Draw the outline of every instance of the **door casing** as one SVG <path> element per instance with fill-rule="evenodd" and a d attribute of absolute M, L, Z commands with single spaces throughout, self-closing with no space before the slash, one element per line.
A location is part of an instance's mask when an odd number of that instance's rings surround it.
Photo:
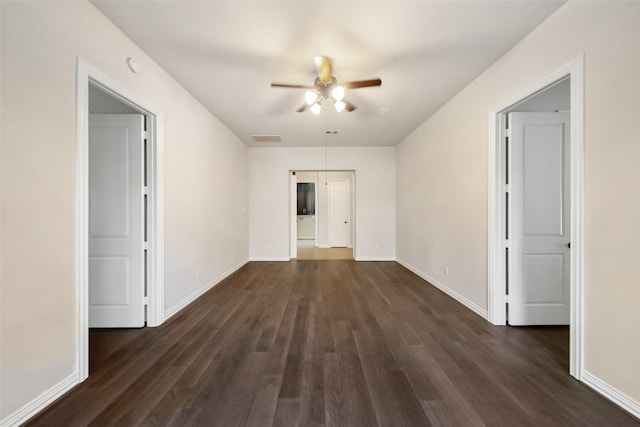
<path fill-rule="evenodd" d="M 164 119 L 162 111 L 117 82 L 84 59 L 77 57 L 76 64 L 76 109 L 77 121 L 76 182 L 76 281 L 77 311 L 76 367 L 78 375 L 78 382 L 84 381 L 89 375 L 88 329 L 89 311 L 88 251 L 89 197 L 88 172 L 89 123 L 89 104 L 88 100 L 90 83 L 125 104 L 137 110 L 147 117 L 147 126 L 149 151 L 148 162 L 148 240 L 147 273 L 147 326 L 160 326 L 164 321 L 164 242 L 163 127 Z"/>
<path fill-rule="evenodd" d="M 570 363 L 570 374 L 580 381 L 583 371 L 584 335 L 583 331 L 584 259 L 584 75 L 584 55 L 580 55 L 536 83 L 528 87 L 489 111 L 488 208 L 488 320 L 495 325 L 506 325 L 506 269 L 504 232 L 505 228 L 505 202 L 502 196 L 505 170 L 505 155 L 503 146 L 505 117 L 506 111 L 517 104 L 539 93 L 560 81 L 569 78 L 571 90 L 570 101 L 570 125 L 571 131 L 570 150 L 571 226 L 571 243 L 570 264 L 571 274 Z"/>

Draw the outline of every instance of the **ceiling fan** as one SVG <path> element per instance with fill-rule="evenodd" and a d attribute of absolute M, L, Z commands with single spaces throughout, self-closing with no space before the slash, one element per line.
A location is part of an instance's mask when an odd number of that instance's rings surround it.
<path fill-rule="evenodd" d="M 305 103 L 295 111 L 302 112 L 309 108 L 313 114 L 319 115 L 322 109 L 322 104 L 324 100 L 332 101 L 336 111 L 340 112 L 345 109 L 350 112 L 356 109 L 356 106 L 344 99 L 345 90 L 376 86 L 381 86 L 381 79 L 376 79 L 353 81 L 338 84 L 337 80 L 332 74 L 332 59 L 326 56 L 316 56 L 314 60 L 317 70 L 318 75 L 314 80 L 313 85 L 302 85 L 275 83 L 271 83 L 271 87 L 281 87 L 288 88 L 309 89 L 305 93 Z"/>

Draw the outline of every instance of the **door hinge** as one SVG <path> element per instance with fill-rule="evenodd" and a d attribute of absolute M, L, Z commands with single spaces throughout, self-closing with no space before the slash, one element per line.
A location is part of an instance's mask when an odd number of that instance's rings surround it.
<path fill-rule="evenodd" d="M 508 305 L 509 301 L 509 296 L 507 293 L 505 296 L 505 303 L 507 303 Z"/>
<path fill-rule="evenodd" d="M 143 193 L 144 195 L 148 195 L 149 193 L 149 188 L 148 186 L 144 186 L 143 189 Z"/>
<path fill-rule="evenodd" d="M 143 242 L 142 244 L 143 250 L 149 250 L 149 243 L 147 242 Z"/>
<path fill-rule="evenodd" d="M 149 304 L 149 300 L 148 296 L 144 296 L 146 297 L 143 297 L 143 304 L 144 306 L 148 306 Z"/>
<path fill-rule="evenodd" d="M 507 128 L 505 130 L 505 137 L 507 138 L 511 138 L 511 129 Z"/>
<path fill-rule="evenodd" d="M 504 243 L 504 248 L 509 248 L 510 246 L 510 240 L 505 240 Z"/>

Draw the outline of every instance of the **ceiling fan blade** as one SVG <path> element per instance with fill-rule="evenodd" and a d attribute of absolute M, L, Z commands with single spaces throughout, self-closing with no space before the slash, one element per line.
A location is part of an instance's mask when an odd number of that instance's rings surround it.
<path fill-rule="evenodd" d="M 306 111 L 306 110 L 308 107 L 308 105 L 306 103 L 304 104 L 295 111 L 300 113 Z"/>
<path fill-rule="evenodd" d="M 331 58 L 324 56 L 316 56 L 314 59 L 320 81 L 325 82 L 331 82 L 331 75 L 332 69 Z"/>
<path fill-rule="evenodd" d="M 356 81 L 341 83 L 339 84 L 345 89 L 355 89 L 365 87 L 381 86 L 382 83 L 380 78 L 377 79 L 373 79 L 367 80 Z"/>
<path fill-rule="evenodd" d="M 277 87 L 290 88 L 309 89 L 314 89 L 314 86 L 308 85 L 285 84 L 281 83 L 271 83 L 271 87 Z"/>
<path fill-rule="evenodd" d="M 357 108 L 355 105 L 344 99 L 341 101 L 343 102 L 347 105 L 345 105 L 345 110 L 346 108 L 347 112 L 351 112 L 355 110 Z"/>

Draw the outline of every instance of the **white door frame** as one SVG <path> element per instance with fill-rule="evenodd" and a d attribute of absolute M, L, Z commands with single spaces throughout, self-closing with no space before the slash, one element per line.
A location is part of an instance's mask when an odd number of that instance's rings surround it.
<path fill-rule="evenodd" d="M 505 154 L 500 141 L 503 137 L 504 119 L 505 112 L 515 105 L 537 94 L 561 80 L 570 78 L 570 127 L 571 131 L 570 148 L 571 233 L 570 269 L 571 273 L 570 287 L 571 301 L 570 334 L 570 374 L 580 381 L 583 371 L 583 361 L 584 259 L 584 71 L 584 55 L 580 55 L 564 66 L 489 111 L 488 209 L 488 320 L 494 325 L 506 325 L 506 269 L 504 232 L 505 228 L 505 207 L 503 198 L 504 188 Z"/>
<path fill-rule="evenodd" d="M 289 171 L 290 199 L 290 253 L 289 258 L 293 259 L 297 258 L 297 182 L 296 171 Z"/>
<path fill-rule="evenodd" d="M 350 172 L 352 175 L 351 181 L 351 186 L 349 187 L 350 197 L 348 204 L 348 208 L 350 211 L 350 235 L 351 243 L 350 247 L 353 248 L 354 259 L 356 259 L 356 223 L 355 212 L 356 208 L 355 189 L 355 185 L 356 173 L 355 169 L 351 170 L 317 170 L 289 169 L 290 219 L 290 240 L 290 246 L 289 259 L 297 259 L 297 178 L 295 172 L 322 172 L 326 173 L 335 172 Z M 320 177 L 318 177 L 315 194 L 316 198 L 316 246 L 319 238 L 319 220 L 318 216 L 319 208 L 319 187 L 322 183 Z M 329 177 L 325 177 L 326 182 Z"/>
<path fill-rule="evenodd" d="M 147 184 L 150 190 L 148 196 L 148 219 L 147 286 L 147 326 L 158 326 L 164 322 L 164 205 L 163 168 L 163 114 L 161 110 L 150 104 L 80 57 L 77 57 L 76 66 L 77 147 L 76 158 L 76 253 L 77 337 L 76 346 L 77 350 L 76 365 L 80 382 L 88 378 L 89 370 L 88 334 L 89 328 L 88 238 L 89 210 L 88 160 L 89 132 L 89 102 L 88 91 L 90 83 L 127 105 L 139 111 L 147 117 L 148 146 L 150 155 L 147 161 L 148 175 Z"/>

